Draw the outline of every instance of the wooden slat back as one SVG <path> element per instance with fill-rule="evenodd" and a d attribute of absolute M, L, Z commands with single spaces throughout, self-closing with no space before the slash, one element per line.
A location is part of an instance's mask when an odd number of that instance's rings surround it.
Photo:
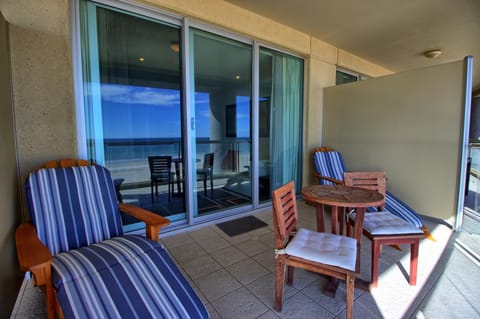
<path fill-rule="evenodd" d="M 294 182 L 290 180 L 290 182 L 278 188 L 272 192 L 273 213 L 275 240 L 275 248 L 279 249 L 283 248 L 286 241 L 292 232 L 296 231 L 298 218 Z"/>
<path fill-rule="evenodd" d="M 350 186 L 359 187 L 371 190 L 375 190 L 385 196 L 386 192 L 386 172 L 344 172 L 344 181 L 346 186 Z"/>

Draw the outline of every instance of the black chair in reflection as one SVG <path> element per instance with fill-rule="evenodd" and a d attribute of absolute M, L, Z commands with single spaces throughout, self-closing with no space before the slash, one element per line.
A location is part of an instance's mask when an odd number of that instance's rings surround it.
<path fill-rule="evenodd" d="M 197 174 L 200 179 L 203 180 L 204 187 L 204 191 L 205 197 L 207 194 L 207 178 L 210 178 L 210 185 L 212 196 L 213 194 L 213 171 L 214 157 L 214 153 L 207 153 L 204 155 L 203 168 L 199 169 L 197 169 Z"/>
<path fill-rule="evenodd" d="M 154 200 L 154 185 L 155 187 L 155 194 L 158 195 L 158 183 L 168 184 L 168 196 L 169 202 L 171 199 L 171 194 L 173 189 L 172 180 L 172 174 L 171 170 L 172 158 L 171 156 L 149 156 L 148 158 L 150 171 L 151 185 L 151 195 L 152 203 Z"/>

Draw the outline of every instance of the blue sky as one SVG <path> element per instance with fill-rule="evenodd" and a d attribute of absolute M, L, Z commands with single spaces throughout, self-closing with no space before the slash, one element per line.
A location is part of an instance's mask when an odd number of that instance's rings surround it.
<path fill-rule="evenodd" d="M 181 99 L 180 92 L 176 90 L 154 88 L 113 84 L 101 84 L 104 138 L 167 138 L 180 137 L 181 132 L 180 119 L 180 105 Z M 195 110 L 197 137 L 210 137 L 209 100 L 208 93 L 196 92 L 195 97 L 196 108 Z M 249 125 L 250 117 L 250 102 L 249 97 L 237 96 L 237 137 L 247 137 L 251 134 Z"/>

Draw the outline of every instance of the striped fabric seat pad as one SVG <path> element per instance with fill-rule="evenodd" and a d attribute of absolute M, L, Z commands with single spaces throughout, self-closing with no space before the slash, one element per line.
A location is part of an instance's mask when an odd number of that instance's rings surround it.
<path fill-rule="evenodd" d="M 62 253 L 54 257 L 52 264 L 52 274 L 59 301 L 66 318 L 208 318 L 208 313 L 204 305 L 180 272 L 164 249 L 160 244 L 136 235 L 126 235 L 68 252 Z"/>
<path fill-rule="evenodd" d="M 313 158 L 316 170 L 318 174 L 339 180 L 343 181 L 343 173 L 346 171 L 342 156 L 339 152 L 333 151 L 329 151 L 325 152 L 315 152 Z M 319 183 L 322 185 L 334 185 L 334 183 L 320 178 Z"/>
<path fill-rule="evenodd" d="M 414 210 L 404 202 L 389 192 L 387 192 L 386 195 L 385 210 L 401 218 L 411 224 L 417 227 L 422 227 L 424 223 L 422 219 L 416 211 Z"/>
<path fill-rule="evenodd" d="M 104 167 L 94 165 L 66 168 L 41 169 L 29 175 L 25 184 L 27 201 L 30 214 L 40 240 L 48 247 L 53 255 L 65 251 L 78 248 L 123 234 L 122 225 L 118 209 L 118 205 L 112 180 L 109 171 Z"/>

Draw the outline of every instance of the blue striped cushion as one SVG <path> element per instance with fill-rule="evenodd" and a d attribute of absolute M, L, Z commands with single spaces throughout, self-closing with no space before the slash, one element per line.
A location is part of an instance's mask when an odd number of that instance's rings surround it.
<path fill-rule="evenodd" d="M 52 263 L 52 273 L 59 301 L 66 318 L 208 318 L 208 313 L 204 305 L 188 283 L 160 244 L 139 236 L 128 236 L 116 237 L 106 241 L 55 256 Z"/>
<path fill-rule="evenodd" d="M 346 171 L 342 156 L 339 152 L 333 151 L 329 151 L 325 152 L 314 152 L 314 163 L 318 174 L 339 180 L 343 181 L 343 173 Z M 323 179 L 319 179 L 319 183 L 322 185 L 332 185 L 335 183 Z"/>
<path fill-rule="evenodd" d="M 391 193 L 387 191 L 386 195 L 385 210 L 390 212 L 395 215 L 403 219 L 413 225 L 417 227 L 423 227 L 423 221 L 421 217 L 410 207 L 406 203 L 402 201 Z"/>
<path fill-rule="evenodd" d="M 78 248 L 123 234 L 122 225 L 113 183 L 109 171 L 103 167 L 94 165 L 68 168 L 41 169 L 30 174 L 26 183 L 26 193 L 28 206 L 30 214 L 40 240 L 48 247 L 53 255 L 65 251 Z"/>

